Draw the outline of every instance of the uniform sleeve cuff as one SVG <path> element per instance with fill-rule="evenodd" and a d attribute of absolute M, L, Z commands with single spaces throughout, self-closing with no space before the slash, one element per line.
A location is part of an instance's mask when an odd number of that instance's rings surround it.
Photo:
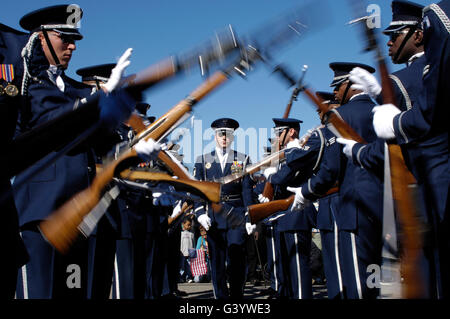
<path fill-rule="evenodd" d="M 398 145 L 406 144 L 409 142 L 408 138 L 405 133 L 402 124 L 402 119 L 405 113 L 406 112 L 402 112 L 398 114 L 393 118 L 393 124 L 394 132 L 397 142 Z"/>

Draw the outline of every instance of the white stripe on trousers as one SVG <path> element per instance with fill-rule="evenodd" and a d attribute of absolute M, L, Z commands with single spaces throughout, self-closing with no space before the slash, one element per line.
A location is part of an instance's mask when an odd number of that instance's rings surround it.
<path fill-rule="evenodd" d="M 298 247 L 298 238 L 297 233 L 294 233 L 295 246 L 296 256 L 297 272 L 298 290 L 298 294 L 299 298 L 297 299 L 302 299 L 302 292 L 301 275 L 300 262 L 299 258 Z"/>
<path fill-rule="evenodd" d="M 21 267 L 22 277 L 23 297 L 23 299 L 29 299 L 28 289 L 27 276 L 27 271 L 26 264 L 25 264 Z M 22 239 L 22 232 L 20 232 L 20 236 Z"/>
<path fill-rule="evenodd" d="M 273 226 L 271 227 L 272 237 L 272 248 L 273 264 L 273 268 L 275 283 L 275 290 L 278 291 L 278 283 L 276 267 L 275 247 L 274 238 L 275 234 L 274 231 Z"/>
<path fill-rule="evenodd" d="M 115 280 L 116 284 L 115 282 L 116 299 L 120 299 L 120 288 L 119 275 L 117 259 L 117 254 L 115 254 L 114 264 Z"/>
<path fill-rule="evenodd" d="M 340 263 L 339 252 L 338 243 L 339 245 L 338 234 L 338 230 L 336 221 L 334 221 L 334 233 L 335 244 L 334 242 L 335 250 L 335 256 L 336 264 L 338 279 L 339 289 L 340 295 L 342 299 L 344 298 L 343 291 L 343 287 L 341 270 Z"/>
<path fill-rule="evenodd" d="M 352 231 L 351 234 L 350 232 L 351 236 L 352 251 L 354 268 L 355 278 L 358 294 L 359 299 L 362 299 L 362 294 L 360 278 L 358 263 L 357 253 L 356 248 L 355 235 Z"/>

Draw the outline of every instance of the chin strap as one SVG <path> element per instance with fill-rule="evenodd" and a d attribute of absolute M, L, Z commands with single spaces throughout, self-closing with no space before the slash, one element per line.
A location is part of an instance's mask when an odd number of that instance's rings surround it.
<path fill-rule="evenodd" d="M 56 54 L 49 38 L 48 33 L 46 29 L 43 29 L 41 30 L 43 34 L 46 41 L 47 45 L 54 60 L 56 66 L 59 68 L 61 67 L 61 64 Z"/>
<path fill-rule="evenodd" d="M 345 91 L 344 92 L 343 96 L 342 97 L 341 105 L 346 103 L 345 100 L 346 102 L 346 98 L 349 90 L 351 86 L 351 81 L 349 81 Z"/>
<path fill-rule="evenodd" d="M 411 36 L 412 36 L 417 29 L 418 25 L 417 24 L 410 27 L 409 30 L 404 39 L 400 45 L 399 48 L 394 56 L 393 61 L 396 63 L 397 60 L 402 50 Z"/>

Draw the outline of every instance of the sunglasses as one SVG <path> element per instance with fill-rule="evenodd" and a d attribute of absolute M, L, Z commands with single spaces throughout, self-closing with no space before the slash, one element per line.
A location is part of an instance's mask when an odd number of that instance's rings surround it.
<path fill-rule="evenodd" d="M 77 36 L 76 35 L 66 34 L 55 32 L 53 35 L 60 38 L 63 44 L 73 44 L 77 41 L 79 40 Z"/>
<path fill-rule="evenodd" d="M 405 34 L 409 31 L 405 30 L 401 30 L 403 31 L 398 31 L 390 32 L 389 36 L 389 40 L 393 42 L 395 42 L 400 35 L 403 34 Z"/>
<path fill-rule="evenodd" d="M 229 138 L 229 137 L 233 136 L 233 132 L 224 130 L 220 130 L 222 131 L 217 131 L 216 135 L 217 134 L 220 138 L 221 137 L 225 136 Z"/>
<path fill-rule="evenodd" d="M 343 81 L 336 85 L 335 86 L 333 91 L 339 91 L 340 87 L 344 84 L 349 82 L 349 80 L 344 80 L 346 81 Z"/>

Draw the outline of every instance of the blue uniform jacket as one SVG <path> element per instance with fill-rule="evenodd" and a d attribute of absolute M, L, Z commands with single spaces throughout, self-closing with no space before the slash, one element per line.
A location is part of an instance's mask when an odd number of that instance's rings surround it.
<path fill-rule="evenodd" d="M 394 118 L 394 128 L 396 137 L 399 144 L 411 143 L 418 141 L 422 145 L 420 163 L 416 166 L 419 170 L 418 181 L 427 185 L 430 189 L 430 193 L 440 219 L 444 219 L 448 211 L 446 205 L 448 201 L 449 187 L 449 163 L 448 140 L 449 129 L 448 120 L 448 102 L 450 98 L 450 83 L 447 78 L 450 71 L 450 38 L 449 29 L 450 1 L 446 0 L 433 4 L 424 9 L 423 25 L 424 29 L 424 48 L 426 59 L 426 65 L 423 71 L 423 81 L 424 93 L 420 96 L 418 107 L 401 113 Z"/>
<path fill-rule="evenodd" d="M 38 173 L 21 187 L 17 188 L 13 185 L 16 205 L 18 210 L 20 227 L 28 223 L 45 219 L 51 213 L 78 192 L 87 188 L 95 173 L 95 159 L 92 150 L 86 145 L 81 145 L 58 159 L 53 163 Z M 50 79 L 46 70 L 42 70 L 37 79 L 32 81 L 28 86 L 27 109 L 25 113 L 29 114 L 26 125 L 22 122 L 22 127 L 17 130 L 22 131 L 26 127 L 31 128 L 56 117 L 67 111 L 72 109 L 77 100 L 87 96 L 91 93 L 91 88 L 64 75 L 62 77 L 65 83 L 65 92 L 61 92 Z M 18 175 L 27 173 L 28 169 Z"/>
<path fill-rule="evenodd" d="M 372 173 L 348 160 L 341 152 L 341 147 L 339 146 L 339 154 L 335 154 L 335 158 L 331 158 L 327 155 L 327 162 L 336 161 L 333 165 L 321 166 L 319 173 L 323 168 L 326 172 L 318 179 L 313 178 L 302 186 L 302 192 L 306 199 L 317 199 L 333 186 L 337 178 L 338 179 L 341 206 L 337 218 L 338 228 L 345 230 L 356 230 L 358 225 L 357 218 L 358 214 L 367 214 L 372 220 L 381 221 L 382 213 L 383 194 L 382 183 L 380 179 Z M 346 104 L 334 110 L 347 123 L 368 143 L 375 141 L 377 138 L 372 125 L 373 116 L 372 109 L 375 105 L 368 95 L 362 94 L 354 97 Z"/>
<path fill-rule="evenodd" d="M 445 0 L 424 8 L 423 28 L 424 26 L 424 48 L 426 59 L 426 65 L 423 70 L 423 85 L 425 89 L 425 94 L 420 95 L 419 107 L 401 113 L 394 118 L 394 128 L 396 137 L 399 144 L 411 143 L 416 140 L 425 140 L 434 139 L 434 143 L 439 143 L 448 138 L 448 128 L 447 117 L 448 109 L 446 105 L 450 97 L 448 75 L 449 74 L 450 44 L 448 25 L 450 4 L 449 0 Z"/>
<path fill-rule="evenodd" d="M 247 165 L 251 164 L 249 157 L 246 155 L 236 151 L 231 151 L 228 156 L 228 160 L 226 164 L 223 173 L 215 150 L 210 153 L 205 154 L 197 158 L 194 168 L 194 175 L 196 179 L 201 180 L 211 181 L 230 174 L 233 172 L 238 172 L 244 169 Z M 225 202 L 233 207 L 240 208 L 235 210 L 235 213 L 244 216 L 245 212 L 244 208 L 253 203 L 252 193 L 253 189 L 252 181 L 249 175 L 247 175 L 239 181 L 222 185 L 221 193 L 221 197 L 225 198 L 230 195 L 232 197 Z M 226 229 L 230 226 L 225 215 L 221 213 L 216 214 L 210 208 L 208 214 L 211 219 L 212 224 L 216 224 L 219 229 Z M 199 216 L 205 212 L 205 206 L 201 204 L 196 204 L 195 209 L 196 216 Z"/>
<path fill-rule="evenodd" d="M 319 199 L 319 207 L 317 211 L 317 228 L 321 230 L 327 230 L 331 231 L 334 230 L 334 222 L 338 212 L 338 193 L 334 193 L 326 196 Z M 338 164 L 335 159 L 337 154 L 335 153 L 340 151 L 337 142 L 336 144 L 334 134 L 325 127 L 323 127 L 318 130 L 323 137 L 322 142 L 323 154 L 320 161 L 320 166 L 314 176 L 309 179 L 316 178 L 320 178 L 321 174 L 326 173 L 330 166 Z M 334 171 L 339 172 L 339 168 L 337 165 Z"/>
<path fill-rule="evenodd" d="M 277 199 L 292 195 L 292 193 L 285 191 L 287 186 L 297 187 L 306 181 L 313 173 L 318 166 L 322 149 L 322 144 L 323 136 L 317 130 L 312 133 L 307 142 L 302 148 L 292 148 L 285 151 L 286 162 L 281 164 L 279 170 L 274 174 L 269 177 L 269 180 L 276 189 L 280 190 L 281 194 L 277 194 Z M 300 212 L 288 210 L 278 221 L 279 231 L 309 230 L 316 225 L 316 220 L 317 212 L 313 205 Z"/>
<path fill-rule="evenodd" d="M 12 195 L 8 197 L 0 202 L 0 210 L 2 213 L 2 233 L 0 241 L 3 258 L 4 266 L 8 265 L 7 269 L 10 270 L 23 265 L 26 261 L 28 257 L 23 243 L 19 235 L 18 216 Z M 12 64 L 14 69 L 15 77 L 12 83 L 20 90 L 21 79 L 23 72 L 23 65 L 20 56 L 20 51 L 27 41 L 28 37 L 25 33 L 18 31 L 0 23 L 0 64 Z M 9 145 L 12 141 L 18 116 L 19 108 L 18 108 L 20 96 L 12 97 L 5 94 L 0 95 L 0 136 L 4 151 L 0 160 L 3 171 L 7 171 L 8 167 L 2 163 L 2 159 L 8 155 Z M 9 174 L 0 174 L 0 194 L 4 195 L 12 190 L 9 178 Z M 2 78 L 0 85 L 5 86 L 6 84 Z M 11 273 L 4 272 L 4 276 L 10 276 Z"/>

